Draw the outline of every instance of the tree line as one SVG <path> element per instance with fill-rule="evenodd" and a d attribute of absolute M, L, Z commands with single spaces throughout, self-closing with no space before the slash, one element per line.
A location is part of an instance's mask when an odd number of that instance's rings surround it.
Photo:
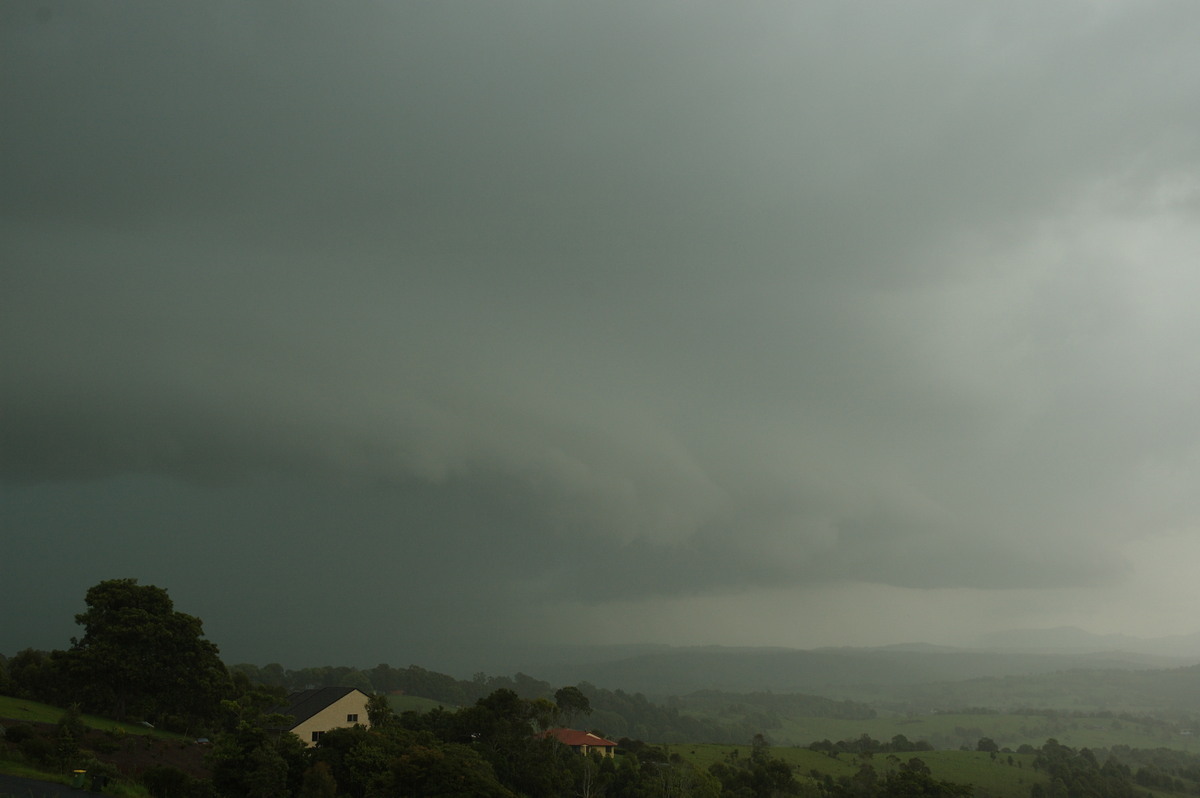
<path fill-rule="evenodd" d="M 523 699 L 550 699 L 555 691 L 554 685 L 523 673 L 507 676 L 490 676 L 481 672 L 468 681 L 413 665 L 399 669 L 383 663 L 367 669 L 339 666 L 287 669 L 276 662 L 263 666 L 237 663 L 231 670 L 246 677 L 251 683 L 283 688 L 289 691 L 326 686 L 355 687 L 365 692 L 398 693 L 430 699 L 451 706 L 467 706 L 498 690 L 510 690 Z M 667 743 L 695 741 L 730 744 L 744 743 L 755 733 L 779 726 L 777 714 L 755 710 L 752 702 L 736 714 L 719 719 L 687 714 L 681 701 L 666 705 L 651 701 L 643 694 L 601 688 L 585 681 L 576 686 L 587 698 L 593 711 L 592 723 L 613 737 L 627 736 Z M 831 718 L 845 711 L 845 702 L 813 699 L 829 709 Z"/>

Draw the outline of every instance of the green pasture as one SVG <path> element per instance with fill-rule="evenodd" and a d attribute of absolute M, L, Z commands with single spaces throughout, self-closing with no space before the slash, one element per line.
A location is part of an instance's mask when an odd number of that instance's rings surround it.
<path fill-rule="evenodd" d="M 450 711 L 457 710 L 456 706 L 450 705 L 431 699 L 408 695 L 397 694 L 388 696 L 388 700 L 393 710 L 398 714 L 407 711 L 413 711 L 424 713 L 440 707 Z"/>
<path fill-rule="evenodd" d="M 43 703 L 4 696 L 0 696 L 0 725 L 9 726 L 21 723 L 57 723 L 64 713 L 64 709 Z M 17 754 L 14 758 L 0 757 L 0 773 L 13 776 L 63 784 L 69 784 L 72 778 L 68 775 L 44 771 L 24 761 Z M 151 729 L 137 724 L 120 722 L 97 716 L 84 714 L 80 718 L 86 726 L 99 730 L 159 737 L 169 739 L 185 739 L 183 735 Z M 127 782 L 123 779 L 111 782 L 106 789 L 106 793 L 117 798 L 148 798 L 148 792 L 140 785 Z"/>
<path fill-rule="evenodd" d="M 925 740 L 938 750 L 973 748 L 981 737 L 989 737 L 1001 747 L 1016 749 L 1023 743 L 1038 747 L 1051 737 L 1070 747 L 1108 748 L 1121 743 L 1136 748 L 1166 748 L 1188 751 L 1200 748 L 1194 737 L 1183 735 L 1173 726 L 1148 720 L 1132 720 L 1098 716 L 1066 717 L 986 713 L 982 714 L 935 714 L 905 717 L 900 716 L 858 720 L 788 716 L 781 718 L 781 727 L 762 730 L 774 744 L 806 746 L 814 741 L 856 739 L 865 733 L 877 740 L 887 742 L 897 735 L 903 735 L 913 742 Z"/>
<path fill-rule="evenodd" d="M 9 725 L 13 722 L 36 723 L 57 723 L 64 713 L 64 709 L 47 704 L 4 696 L 0 696 L 0 724 Z M 148 728 L 135 723 L 121 722 L 93 715 L 84 714 L 80 717 L 86 726 L 99 730 L 133 734 L 149 735 L 166 739 L 187 739 L 185 735 Z"/>
<path fill-rule="evenodd" d="M 1049 784 L 1047 776 L 1031 767 L 1036 755 L 999 754 L 993 759 L 989 753 L 969 751 L 935 751 L 912 754 L 897 754 L 902 762 L 915 755 L 929 766 L 935 778 L 951 782 L 972 784 L 975 788 L 974 795 L 980 798 L 987 796 L 1027 796 L 1033 783 Z M 882 771 L 886 766 L 878 764 L 878 754 L 872 764 Z M 1008 761 L 1011 755 L 1012 765 Z"/>
<path fill-rule="evenodd" d="M 57 723 L 64 713 L 64 709 L 47 704 L 4 696 L 0 696 L 0 725 L 11 726 L 20 723 Z M 70 784 L 70 775 L 48 772 L 23 761 L 17 753 L 13 758 L 0 757 L 0 773 L 13 776 L 63 784 Z M 124 723 L 93 715 L 83 715 L 81 719 L 86 726 L 99 730 L 159 737 L 169 739 L 184 739 L 183 735 L 151 729 L 132 723 Z M 122 779 L 110 783 L 105 792 L 118 798 L 147 798 L 148 792 L 140 785 L 127 782 Z"/>
<path fill-rule="evenodd" d="M 1048 783 L 1045 775 L 1033 769 L 1034 755 L 1011 755 L 1012 765 L 1007 754 L 998 754 L 994 760 L 989 753 L 956 751 L 908 752 L 891 755 L 876 754 L 865 759 L 849 754 L 841 754 L 836 757 L 798 747 L 779 746 L 771 748 L 770 755 L 786 762 L 796 770 L 798 778 L 808 776 L 814 771 L 823 776 L 828 775 L 835 779 L 853 776 L 865 762 L 882 775 L 915 757 L 920 758 L 930 769 L 934 777 L 940 780 L 973 785 L 975 798 L 1028 798 L 1030 787 L 1035 783 Z M 699 768 L 706 769 L 714 763 L 726 761 L 732 751 L 737 750 L 739 758 L 749 758 L 750 746 L 704 745 L 677 744 L 667 747 L 671 754 L 677 754 Z"/>

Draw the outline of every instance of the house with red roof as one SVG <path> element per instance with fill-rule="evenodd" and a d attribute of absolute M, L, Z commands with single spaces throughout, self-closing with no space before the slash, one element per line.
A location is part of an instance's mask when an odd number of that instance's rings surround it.
<path fill-rule="evenodd" d="M 555 728 L 544 732 L 544 736 L 552 737 L 561 743 L 581 752 L 585 755 L 591 751 L 598 751 L 602 756 L 613 757 L 618 743 L 598 736 L 593 733 L 564 728 Z"/>

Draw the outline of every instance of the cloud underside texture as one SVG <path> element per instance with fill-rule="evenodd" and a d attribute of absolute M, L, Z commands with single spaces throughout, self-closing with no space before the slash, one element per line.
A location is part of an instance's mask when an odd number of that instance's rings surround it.
<path fill-rule="evenodd" d="M 1195 519 L 1197 375 L 1195 360 L 1196 143 L 1200 66 L 1188 35 L 1200 11 L 1188 4 L 880 4 L 869 9 L 830 4 L 610 4 L 102 6 L 15 13 L 0 29 L 8 144 L 0 153 L 4 287 L 0 297 L 0 476 L 30 501 L 95 503 L 87 485 L 128 486 L 127 503 L 95 510 L 115 526 L 170 481 L 228 504 L 214 541 L 252 537 L 281 545 L 301 530 L 379 552 L 403 552 L 410 574 L 506 602 L 676 596 L 854 580 L 913 588 L 1101 586 L 1125 574 L 1121 544 Z M 126 525 L 192 531 L 167 505 Z"/>

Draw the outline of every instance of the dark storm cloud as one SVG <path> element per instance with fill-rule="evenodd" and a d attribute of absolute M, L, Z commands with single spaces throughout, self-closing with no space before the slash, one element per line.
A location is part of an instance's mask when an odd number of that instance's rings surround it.
<path fill-rule="evenodd" d="M 344 607 L 384 591 L 404 608 L 407 633 L 435 641 L 428 618 L 509 620 L 545 603 L 702 595 L 856 581 L 914 588 L 1040 589 L 1111 584 L 1129 574 L 1121 543 L 1190 522 L 1197 389 L 1190 373 L 1187 252 L 1195 241 L 1197 84 L 1191 5 L 881 4 L 867 12 L 840 4 L 555 4 L 181 5 L 17 5 L 0 20 L 0 66 L 10 145 L 0 149 L 3 291 L 0 295 L 0 474 L 24 506 L 76 507 L 72 534 L 112 539 L 96 560 L 131 565 L 178 584 L 169 540 L 258 540 L 228 604 L 255 602 L 251 576 L 282 549 L 294 570 L 315 541 L 334 538 L 396 560 L 394 579 L 356 583 Z M 25 509 L 15 516 L 32 537 L 69 534 L 61 517 Z M 197 552 L 198 573 L 220 568 L 216 554 Z M 442 605 L 427 607 L 430 581 L 444 587 Z"/>

